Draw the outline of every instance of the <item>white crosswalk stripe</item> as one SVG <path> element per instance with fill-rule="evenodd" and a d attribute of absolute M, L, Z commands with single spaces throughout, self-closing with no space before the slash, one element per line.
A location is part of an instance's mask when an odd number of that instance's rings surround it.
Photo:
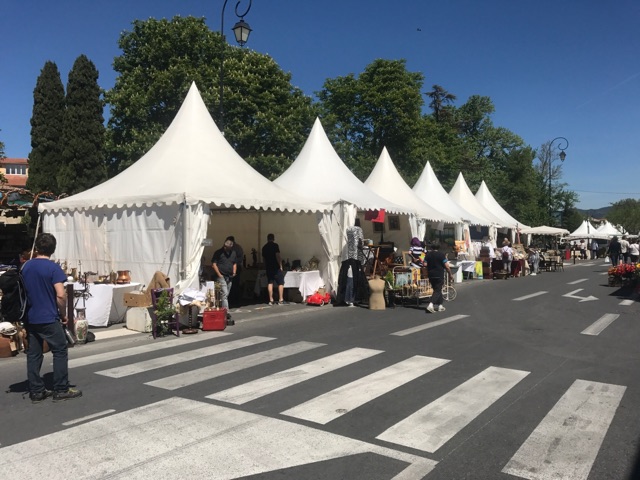
<path fill-rule="evenodd" d="M 278 340 L 271 337 L 254 336 L 245 338 L 227 338 L 213 345 L 163 356 L 171 348 L 185 344 L 171 340 L 143 346 L 79 358 L 75 366 L 88 365 L 144 354 L 147 358 L 127 365 L 98 369 L 94 373 L 118 379 L 154 371 L 156 379 L 144 383 L 149 386 L 172 391 L 279 360 L 286 361 L 287 366 L 271 374 L 239 383 L 229 377 L 232 387 L 205 396 L 209 399 L 239 405 L 254 401 L 261 405 L 270 403 L 265 397 L 272 394 L 288 395 L 288 388 L 304 389 L 303 382 L 320 381 L 319 377 L 347 368 L 367 359 L 376 357 L 375 363 L 369 362 L 357 368 L 362 374 L 343 383 L 317 393 L 312 399 L 307 395 L 295 405 L 288 404 L 279 420 L 221 407 L 184 400 L 168 400 L 166 404 L 192 405 L 212 414 L 224 414 L 240 424 L 258 422 L 251 429 L 251 437 L 275 438 L 276 431 L 260 431 L 267 427 L 283 431 L 290 429 L 303 440 L 292 439 L 292 443 L 322 438 L 324 452 L 319 452 L 319 458 L 334 458 L 332 442 L 347 442 L 349 453 L 378 449 L 386 456 L 407 455 L 392 448 L 397 445 L 433 454 L 483 415 L 493 415 L 492 406 L 528 377 L 528 371 L 492 366 L 472 372 L 469 378 L 430 402 L 426 401 L 409 412 L 398 413 L 371 435 L 378 441 L 389 442 L 386 446 L 367 445 L 330 432 L 331 426 L 318 430 L 298 421 L 328 425 L 334 420 L 349 416 L 360 417 L 377 403 L 405 395 L 430 378 L 441 367 L 450 364 L 453 360 L 417 355 L 391 362 L 383 350 L 352 348 L 319 357 L 321 351 L 311 352 L 326 344 L 301 341 L 270 348 L 270 343 Z M 577 380 L 566 392 L 558 392 L 558 401 L 521 446 L 515 444 L 503 461 L 503 473 L 533 480 L 556 478 L 586 480 L 627 387 Z M 423 478 L 436 467 L 436 461 L 408 455 L 411 464 L 396 479 Z M 188 368 L 188 362 L 249 347 L 258 352 L 194 369 Z M 113 422 L 91 418 L 101 416 L 103 412 L 78 419 L 68 425 L 73 429 L 85 428 L 78 423 Z M 294 459 L 296 448 L 292 448 L 291 464 L 313 462 L 312 451 L 305 446 L 299 460 Z M 397 332 L 391 335 L 401 336 L 425 330 L 425 324 Z M 468 316 L 458 315 L 428 324 L 433 325 L 456 321 Z M 604 320 L 591 327 L 593 333 L 609 324 Z M 309 351 L 315 360 L 307 361 L 298 356 Z M 171 368 L 171 375 L 156 378 L 165 369 Z M 147 353 L 159 350 L 156 358 L 148 359 Z M 176 374 L 175 365 L 184 365 L 182 373 Z M 283 468 L 289 464 L 284 460 L 279 464 Z M 129 414 L 124 412 L 120 417 L 129 418 Z M 197 422 L 200 429 L 207 423 Z M 227 423 L 221 418 L 221 428 Z"/>
<path fill-rule="evenodd" d="M 95 373 L 114 378 L 119 378 L 189 361 L 226 352 L 275 340 L 274 338 L 268 337 L 254 336 L 225 343 L 206 347 L 156 358 L 132 364 L 100 371 Z"/>
<path fill-rule="evenodd" d="M 364 377 L 283 412 L 283 414 L 321 424 L 325 424 L 384 394 L 409 382 L 449 362 L 449 360 L 429 357 L 415 356 L 406 360 Z"/>
<path fill-rule="evenodd" d="M 502 472 L 531 480 L 561 479 L 586 480 L 617 408 L 627 387 L 580 380 L 576 380 L 538 426 L 505 467 Z"/>
<path fill-rule="evenodd" d="M 375 438 L 393 443 L 433 453 L 524 378 L 530 372 L 494 367 L 490 367 L 385 431 Z"/>
<path fill-rule="evenodd" d="M 216 378 L 231 373 L 293 355 L 313 349 L 325 345 L 319 343 L 305 342 L 303 341 L 250 355 L 218 364 L 213 368 L 209 366 L 148 382 L 146 384 L 152 386 L 169 390 L 173 390 Z"/>
<path fill-rule="evenodd" d="M 209 398 L 240 405 L 277 391 L 338 369 L 381 353 L 383 351 L 361 348 L 354 348 L 338 353 L 264 377 L 230 389 L 207 396 Z"/>

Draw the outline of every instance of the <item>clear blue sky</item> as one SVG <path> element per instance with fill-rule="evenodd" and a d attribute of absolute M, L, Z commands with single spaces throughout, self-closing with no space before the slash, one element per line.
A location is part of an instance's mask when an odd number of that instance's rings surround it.
<path fill-rule="evenodd" d="M 563 179 L 579 196 L 579 208 L 601 208 L 624 198 L 640 198 L 640 2 L 633 0 L 606 2 L 599 0 L 401 0 L 255 0 L 245 20 L 254 28 L 247 48 L 271 55 L 305 93 L 313 96 L 327 78 L 360 73 L 376 58 L 407 60 L 408 69 L 425 74 L 425 92 L 435 83 L 458 96 L 457 106 L 474 94 L 489 96 L 496 106 L 493 123 L 515 132 L 534 148 L 560 135 L 569 139 Z M 100 71 L 99 85 L 107 90 L 114 85 L 113 58 L 121 53 L 116 45 L 121 31 L 130 30 L 132 20 L 190 15 L 206 18 L 211 30 L 219 30 L 223 0 L 43 0 L 3 1 L 0 11 L 0 69 L 0 137 L 8 157 L 26 157 L 30 151 L 30 120 L 36 79 L 47 59 L 57 63 L 64 85 L 74 60 L 81 54 L 87 55 Z M 225 31 L 231 42 L 236 0 L 229 0 L 225 14 Z"/>

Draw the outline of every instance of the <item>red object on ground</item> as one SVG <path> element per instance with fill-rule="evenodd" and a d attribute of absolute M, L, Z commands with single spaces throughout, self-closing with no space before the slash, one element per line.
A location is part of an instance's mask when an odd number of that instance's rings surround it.
<path fill-rule="evenodd" d="M 331 302 L 331 297 L 329 293 L 323 295 L 317 292 L 309 296 L 308 296 L 306 301 L 307 305 L 315 305 L 322 306 Z"/>
<path fill-rule="evenodd" d="M 218 310 L 203 311 L 203 320 L 202 331 L 214 331 L 225 330 L 227 323 L 227 311 L 226 307 Z"/>
<path fill-rule="evenodd" d="M 565 249 L 565 260 L 570 260 L 571 256 L 571 251 L 569 249 Z"/>

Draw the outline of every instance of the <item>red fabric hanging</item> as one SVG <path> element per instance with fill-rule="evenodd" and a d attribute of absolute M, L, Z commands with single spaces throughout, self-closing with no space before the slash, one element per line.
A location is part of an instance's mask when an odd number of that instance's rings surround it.
<path fill-rule="evenodd" d="M 379 210 L 369 210 L 365 212 L 365 220 L 368 220 L 375 223 L 384 223 L 385 217 L 385 209 L 381 209 Z"/>

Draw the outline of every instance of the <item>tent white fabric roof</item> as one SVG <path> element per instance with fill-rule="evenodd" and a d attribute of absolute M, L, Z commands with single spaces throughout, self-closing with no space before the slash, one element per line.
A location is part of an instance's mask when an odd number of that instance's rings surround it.
<path fill-rule="evenodd" d="M 497 226 L 501 226 L 508 227 L 508 225 L 502 225 L 501 220 L 479 202 L 467 185 L 461 172 L 460 172 L 456 181 L 449 194 L 454 200 L 466 210 L 478 217 L 485 220 L 485 224 L 493 224 Z"/>
<path fill-rule="evenodd" d="M 453 200 L 439 182 L 429 162 L 427 162 L 422 173 L 413 188 L 413 192 L 423 201 L 428 205 L 438 210 L 455 219 L 456 224 L 467 220 L 471 225 L 483 225 L 487 226 L 491 223 L 476 216 L 466 210 Z"/>
<path fill-rule="evenodd" d="M 301 151 L 295 160 L 283 174 L 276 179 L 273 183 L 300 197 L 311 201 L 334 204 L 343 201 L 350 203 L 363 210 L 384 209 L 388 212 L 409 214 L 416 213 L 411 207 L 398 205 L 378 195 L 356 177 L 343 162 L 333 148 L 318 118 L 317 117 L 311 131 Z"/>
<path fill-rule="evenodd" d="M 385 146 L 374 168 L 364 184 L 369 187 L 376 193 L 386 199 L 414 209 L 417 213 L 418 217 L 433 221 L 453 223 L 459 222 L 459 219 L 442 212 L 424 202 L 406 183 L 397 170 Z"/>
<path fill-rule="evenodd" d="M 526 227 L 521 229 L 520 233 L 523 234 L 554 235 L 568 235 L 570 232 L 566 229 L 547 226 L 543 226 L 533 227 Z"/>
<path fill-rule="evenodd" d="M 609 222 L 605 220 L 596 230 L 601 235 L 609 237 L 618 236 L 620 237 L 623 234 Z"/>
<path fill-rule="evenodd" d="M 597 232 L 597 230 L 588 220 L 584 220 L 580 226 L 573 232 L 568 235 L 567 238 L 606 238 L 606 236 L 602 234 Z"/>
<path fill-rule="evenodd" d="M 186 203 L 190 206 L 201 202 L 224 207 L 267 209 L 287 211 L 325 211 L 324 206 L 287 191 L 275 185 L 255 170 L 238 155 L 220 132 L 209 113 L 196 86 L 193 82 L 184 101 L 171 124 L 159 140 L 144 156 L 118 175 L 97 186 L 76 195 L 57 201 L 40 204 L 40 211 L 79 210 L 103 207 L 128 207 Z"/>
<path fill-rule="evenodd" d="M 529 228 L 521 222 L 519 222 L 503 209 L 501 205 L 497 202 L 489 190 L 484 180 L 483 180 L 478 190 L 475 195 L 475 197 L 480 203 L 483 206 L 501 220 L 500 224 L 504 227 L 515 229 L 516 228 Z"/>

